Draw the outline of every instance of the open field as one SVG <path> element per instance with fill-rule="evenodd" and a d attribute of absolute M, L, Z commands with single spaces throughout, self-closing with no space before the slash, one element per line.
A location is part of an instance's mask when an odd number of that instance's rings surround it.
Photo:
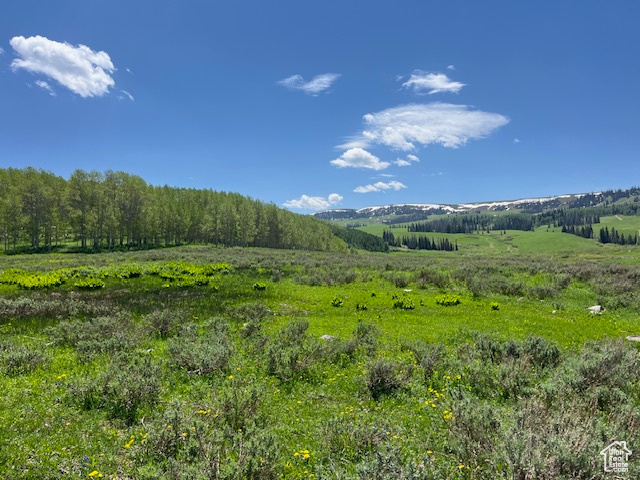
<path fill-rule="evenodd" d="M 598 243 L 544 229 L 532 233 L 512 232 L 477 235 L 458 253 L 415 252 L 330 254 L 283 250 L 187 247 L 126 253 L 0 256 L 0 384 L 3 407 L 0 411 L 0 478 L 234 478 L 460 478 L 612 478 L 603 472 L 600 450 L 614 441 L 625 441 L 633 452 L 640 437 L 640 349 L 624 337 L 640 334 L 640 279 L 639 250 Z M 638 478 L 640 462 L 631 456 L 627 478 Z M 607 309 L 602 315 L 590 315 L 586 308 L 599 303 Z M 552 244 L 560 251 L 550 258 Z"/>
<path fill-rule="evenodd" d="M 482 232 L 471 234 L 451 234 L 432 232 L 414 234 L 437 239 L 446 237 L 453 242 L 457 241 L 463 255 L 503 255 L 507 256 L 530 255 L 569 256 L 573 258 L 577 256 L 585 256 L 593 258 L 598 258 L 604 255 L 608 257 L 615 257 L 633 262 L 640 261 L 640 246 L 621 246 L 609 244 L 603 245 L 592 239 L 585 239 L 571 234 L 563 233 L 559 227 L 553 228 L 544 226 L 532 231 L 506 230 L 506 235 L 497 230 L 490 233 Z M 635 235 L 640 228 L 640 217 L 611 216 L 602 218 L 601 223 L 592 225 L 597 236 L 600 228 L 613 227 L 622 233 Z M 395 236 L 414 235 L 408 232 L 406 225 L 397 225 L 392 228 L 388 225 L 377 223 L 358 228 L 370 234 L 381 236 L 385 230 L 391 231 Z"/>

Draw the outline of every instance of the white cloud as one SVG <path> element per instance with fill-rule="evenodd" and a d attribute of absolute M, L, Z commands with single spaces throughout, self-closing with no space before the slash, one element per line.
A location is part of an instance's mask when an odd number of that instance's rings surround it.
<path fill-rule="evenodd" d="M 415 150 L 417 144 L 423 146 L 431 144 L 438 144 L 450 148 L 456 148 L 465 145 L 469 140 L 482 139 L 509 122 L 508 118 L 499 114 L 473 110 L 468 106 L 443 103 L 430 103 L 428 104 L 412 104 L 391 108 L 376 113 L 372 113 L 364 115 L 365 128 L 362 132 L 350 139 L 349 145 L 359 145 L 358 151 L 373 144 L 382 144 L 396 150 L 408 151 Z"/>
<path fill-rule="evenodd" d="M 520 139 L 518 138 L 514 138 L 513 143 L 516 144 L 520 143 Z"/>
<path fill-rule="evenodd" d="M 351 148 L 343 153 L 340 157 L 330 161 L 330 163 L 335 166 L 341 168 L 345 168 L 349 167 L 356 168 L 361 168 L 377 170 L 382 170 L 387 168 L 390 164 L 387 162 L 382 161 L 377 157 L 364 149 L 355 147 L 357 148 Z"/>
<path fill-rule="evenodd" d="M 329 195 L 328 198 L 329 203 L 333 205 L 336 204 L 340 203 L 343 199 L 344 198 L 340 195 L 336 193 L 333 193 Z"/>
<path fill-rule="evenodd" d="M 417 162 L 416 163 L 420 161 L 418 157 L 414 155 L 410 154 L 408 154 L 405 159 L 400 158 L 396 158 L 395 165 L 402 167 L 406 166 L 410 166 L 413 162 Z"/>
<path fill-rule="evenodd" d="M 42 74 L 56 81 L 73 92 L 85 98 L 105 95 L 116 83 L 110 75 L 115 68 L 108 54 L 104 51 L 96 52 L 84 45 L 74 46 L 67 43 L 57 42 L 41 36 L 29 37 L 17 36 L 10 39 L 10 44 L 20 58 L 15 58 L 11 64 L 12 70 L 24 69 L 33 73 Z"/>
<path fill-rule="evenodd" d="M 292 90 L 299 90 L 311 95 L 315 96 L 325 90 L 329 89 L 332 85 L 341 75 L 334 73 L 326 73 L 315 76 L 312 80 L 305 82 L 301 75 L 293 75 L 276 83 Z"/>
<path fill-rule="evenodd" d="M 378 182 L 374 184 L 370 184 L 363 186 L 356 187 L 353 192 L 360 193 L 365 193 L 378 192 L 388 190 L 398 190 L 403 189 L 408 187 L 400 182 L 396 181 L 391 181 L 387 183 L 382 182 Z"/>
<path fill-rule="evenodd" d="M 35 85 L 47 91 L 50 95 L 55 97 L 56 95 L 55 91 L 52 88 L 46 81 L 40 80 L 35 81 Z"/>
<path fill-rule="evenodd" d="M 0 55 L 3 55 L 4 54 L 4 50 L 1 46 L 0 48 Z"/>
<path fill-rule="evenodd" d="M 419 93 L 426 93 L 431 94 L 443 92 L 450 92 L 457 93 L 466 85 L 462 83 L 453 81 L 446 76 L 448 75 L 437 73 L 428 73 L 417 70 L 410 77 L 402 86 L 408 89 L 413 89 L 414 92 Z"/>
<path fill-rule="evenodd" d="M 124 95 L 117 98 L 122 99 L 127 98 L 134 103 L 135 99 L 130 93 L 125 90 L 120 90 L 120 92 Z"/>
<path fill-rule="evenodd" d="M 331 193 L 327 199 L 318 196 L 314 197 L 303 195 L 298 199 L 289 200 L 282 205 L 286 208 L 292 209 L 315 210 L 321 210 L 337 204 L 343 200 L 342 196 L 336 193 Z"/>
<path fill-rule="evenodd" d="M 448 65 L 446 68 L 449 70 L 456 70 L 455 66 L 453 65 Z"/>

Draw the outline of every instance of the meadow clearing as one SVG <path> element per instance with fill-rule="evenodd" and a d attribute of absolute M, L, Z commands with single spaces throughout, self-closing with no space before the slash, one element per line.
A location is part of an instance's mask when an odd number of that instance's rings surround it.
<path fill-rule="evenodd" d="M 626 441 L 633 452 L 640 437 L 640 349 L 624 337 L 640 334 L 640 265 L 637 248 L 608 245 L 546 230 L 513 233 L 474 235 L 460 252 L 320 253 L 286 250 L 193 246 L 131 252 L 2 256 L 0 280 L 0 390 L 0 478 L 136 478 L 255 478 L 443 478 L 447 479 L 612 478 L 603 469 L 601 450 L 614 441 Z M 640 461 L 631 455 L 625 479 L 638 477 Z M 607 309 L 602 315 L 589 315 L 587 307 L 599 304 Z"/>

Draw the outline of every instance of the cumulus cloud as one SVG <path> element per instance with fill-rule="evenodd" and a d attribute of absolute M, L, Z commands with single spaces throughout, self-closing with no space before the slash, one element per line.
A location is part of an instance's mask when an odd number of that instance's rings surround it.
<path fill-rule="evenodd" d="M 316 196 L 314 197 L 303 195 L 298 199 L 289 200 L 282 205 L 286 208 L 293 209 L 313 210 L 315 211 L 325 209 L 335 205 L 341 202 L 343 198 L 342 196 L 336 193 L 332 193 L 325 199 L 324 197 Z"/>
<path fill-rule="evenodd" d="M 417 70 L 410 77 L 402 86 L 408 89 L 412 89 L 415 93 L 424 93 L 433 94 L 443 92 L 450 92 L 457 93 L 466 85 L 462 83 L 453 81 L 447 77 L 447 75 L 439 73 L 428 73 Z"/>
<path fill-rule="evenodd" d="M 35 85 L 47 91 L 50 95 L 55 97 L 56 95 L 55 91 L 52 88 L 46 81 L 38 80 L 35 83 Z"/>
<path fill-rule="evenodd" d="M 396 150 L 409 151 L 415 150 L 416 145 L 426 146 L 430 144 L 438 144 L 450 148 L 457 148 L 472 140 L 484 138 L 509 122 L 508 118 L 503 115 L 475 110 L 468 106 L 443 103 L 431 103 L 427 104 L 412 104 L 391 108 L 375 113 L 364 115 L 365 129 L 344 145 L 358 145 L 358 151 L 373 144 L 381 144 Z"/>
<path fill-rule="evenodd" d="M 18 56 L 11 64 L 13 70 L 23 69 L 36 74 L 42 74 L 52 79 L 82 97 L 91 97 L 104 95 L 116 84 L 110 74 L 116 70 L 107 52 L 102 51 L 96 52 L 84 45 L 74 46 L 67 43 L 57 42 L 41 36 L 28 37 L 18 36 L 11 39 L 10 43 Z"/>
<path fill-rule="evenodd" d="M 356 187 L 353 192 L 360 193 L 367 193 L 384 191 L 389 190 L 400 190 L 408 187 L 407 186 L 397 181 L 391 181 L 387 183 L 383 182 L 378 182 L 374 184 L 370 184 L 362 186 Z"/>
<path fill-rule="evenodd" d="M 293 90 L 300 90 L 307 94 L 315 96 L 331 87 L 332 85 L 341 75 L 334 73 L 326 73 L 324 74 L 316 75 L 311 81 L 305 82 L 302 76 L 297 74 L 276 82 L 280 85 Z"/>
<path fill-rule="evenodd" d="M 449 70 L 456 70 L 455 66 L 453 65 L 448 65 L 446 68 Z"/>
<path fill-rule="evenodd" d="M 396 158 L 395 165 L 402 167 L 406 166 L 410 166 L 413 162 L 417 162 L 416 163 L 420 161 L 418 157 L 414 155 L 410 154 L 408 154 L 405 159 L 400 158 Z"/>
<path fill-rule="evenodd" d="M 341 156 L 331 161 L 331 164 L 339 168 L 345 168 L 349 167 L 354 168 L 359 168 L 377 170 L 382 170 L 391 165 L 387 162 L 382 161 L 377 157 L 364 149 L 355 147 L 357 148 L 351 148 L 343 153 Z"/>
<path fill-rule="evenodd" d="M 344 198 L 340 195 L 336 193 L 335 193 L 328 195 L 328 199 L 329 203 L 333 205 L 336 204 L 340 203 L 343 199 Z"/>
<path fill-rule="evenodd" d="M 3 55 L 4 54 L 4 50 L 1 46 L 0 48 L 0 55 Z"/>

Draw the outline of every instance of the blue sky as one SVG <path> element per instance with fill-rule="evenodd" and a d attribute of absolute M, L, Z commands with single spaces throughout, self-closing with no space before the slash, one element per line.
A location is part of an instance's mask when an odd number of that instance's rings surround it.
<path fill-rule="evenodd" d="M 198 0 L 77 1 L 16 0 L 4 2 L 0 19 L 0 167 L 38 167 L 66 177 L 74 170 L 122 170 L 143 177 L 148 183 L 236 192 L 302 212 L 328 208 L 353 208 L 394 203 L 454 203 L 512 199 L 623 188 L 640 184 L 640 33 L 640 3 L 635 0 L 597 1 L 403 1 L 253 1 L 217 2 Z"/>

